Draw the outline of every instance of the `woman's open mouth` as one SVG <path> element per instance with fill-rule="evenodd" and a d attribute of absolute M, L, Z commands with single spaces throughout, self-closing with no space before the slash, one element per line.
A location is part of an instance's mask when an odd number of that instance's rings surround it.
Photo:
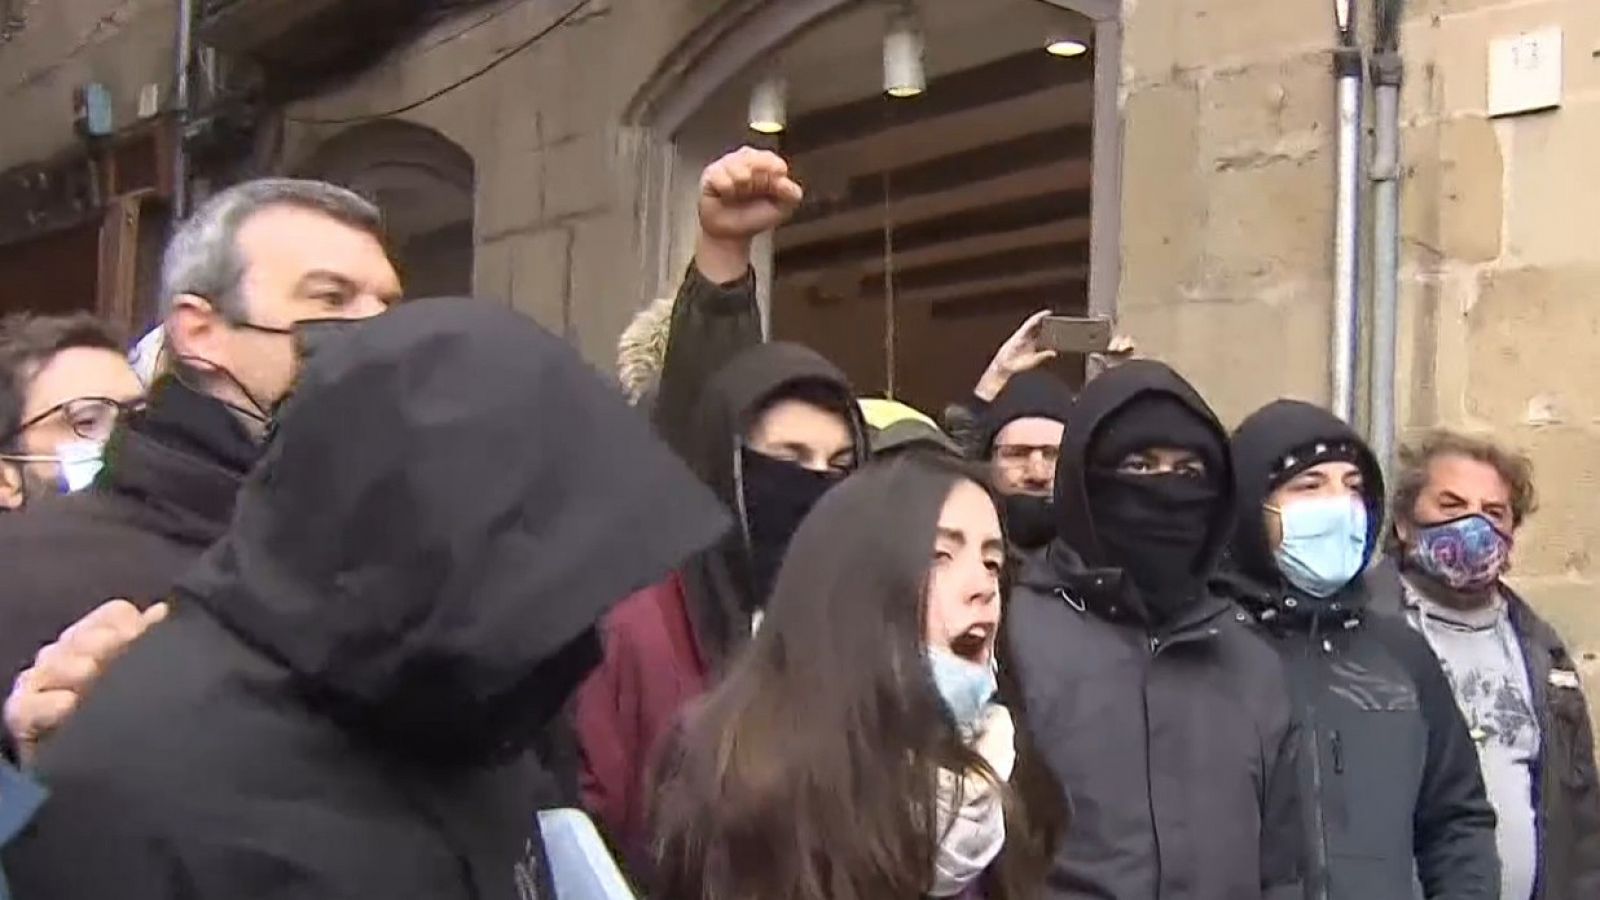
<path fill-rule="evenodd" d="M 950 642 L 950 651 L 957 656 L 975 662 L 987 662 L 992 625 L 984 624 L 976 624 Z"/>

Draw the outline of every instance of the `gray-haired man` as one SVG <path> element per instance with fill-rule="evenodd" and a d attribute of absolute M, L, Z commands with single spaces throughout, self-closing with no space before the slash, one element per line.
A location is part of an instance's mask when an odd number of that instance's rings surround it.
<path fill-rule="evenodd" d="M 290 388 L 311 320 L 350 320 L 375 315 L 400 298 L 400 280 L 382 245 L 382 223 L 378 208 L 347 190 L 319 182 L 271 179 L 243 183 L 217 194 L 183 224 L 167 249 L 162 269 L 168 374 L 152 385 L 147 408 L 124 417 L 111 436 L 103 472 L 92 489 L 64 497 L 52 497 L 0 522 L 0 555 L 7 574 L 0 586 L 0 684 L 5 685 L 66 628 L 109 598 L 126 598 L 142 609 L 165 598 L 172 583 L 226 528 L 240 480 L 254 462 L 272 410 Z"/>

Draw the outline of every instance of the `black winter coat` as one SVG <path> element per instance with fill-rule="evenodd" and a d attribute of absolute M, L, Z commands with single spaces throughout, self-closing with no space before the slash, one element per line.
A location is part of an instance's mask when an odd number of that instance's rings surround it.
<path fill-rule="evenodd" d="M 448 299 L 414 301 L 338 335 L 307 365 L 256 470 L 245 481 L 229 531 L 179 583 L 173 617 L 131 647 L 84 698 L 84 705 L 41 750 L 37 771 L 52 795 L 29 831 L 2 856 L 19 896 L 41 900 L 247 900 L 251 898 L 385 898 L 515 900 L 549 896 L 535 814 L 546 773 L 528 748 L 600 656 L 595 623 L 615 601 L 659 578 L 721 534 L 728 522 L 719 505 L 633 411 L 561 340 L 499 304 Z"/>
<path fill-rule="evenodd" d="M 1332 414 L 1309 404 L 1280 400 L 1245 420 L 1233 438 L 1240 518 L 1230 556 L 1234 569 L 1215 586 L 1258 620 L 1284 662 L 1301 726 L 1300 781 L 1306 835 L 1306 897 L 1310 900 L 1402 900 L 1413 897 L 1418 880 L 1426 898 L 1495 900 L 1500 888 L 1493 810 L 1486 798 L 1475 749 L 1444 674 L 1425 641 L 1396 617 L 1371 614 L 1359 578 L 1329 598 L 1317 599 L 1288 586 L 1268 545 L 1263 507 L 1285 460 L 1318 447 L 1342 447 L 1357 457 L 1368 514 L 1366 553 L 1370 559 L 1382 524 L 1384 493 L 1379 465 L 1359 437 Z"/>
<path fill-rule="evenodd" d="M 1295 755 L 1298 744 L 1280 662 L 1246 617 L 1217 596 L 1201 596 L 1174 622 L 1150 625 L 1131 579 L 1107 564 L 1088 513 L 1084 463 L 1099 425 L 1136 396 L 1155 392 L 1175 397 L 1209 423 L 1221 445 L 1227 436 L 1194 390 L 1168 368 L 1137 361 L 1091 382 L 1074 406 L 1055 482 L 1061 538 L 1021 573 L 1005 618 L 1004 666 L 1020 686 L 1022 718 L 1071 805 L 1071 821 L 1056 850 L 1044 897 L 1066 900 L 1299 900 L 1301 842 Z M 1228 536 L 1231 501 L 1218 509 L 1208 547 L 1212 559 Z"/>

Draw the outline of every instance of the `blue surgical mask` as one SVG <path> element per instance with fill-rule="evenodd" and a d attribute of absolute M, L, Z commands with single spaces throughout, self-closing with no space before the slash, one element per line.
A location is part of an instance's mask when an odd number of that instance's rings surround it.
<path fill-rule="evenodd" d="M 1312 597 L 1325 598 L 1335 594 L 1359 575 L 1365 563 L 1368 534 L 1368 512 L 1362 500 L 1348 496 L 1312 498 L 1296 501 L 1277 510 L 1282 525 L 1282 540 L 1275 553 L 1279 569 L 1291 584 Z"/>
<path fill-rule="evenodd" d="M 964 736 L 969 736 L 976 731 L 979 720 L 998 690 L 994 664 L 973 662 L 958 656 L 944 648 L 929 646 L 927 655 L 935 684 L 945 704 Z"/>

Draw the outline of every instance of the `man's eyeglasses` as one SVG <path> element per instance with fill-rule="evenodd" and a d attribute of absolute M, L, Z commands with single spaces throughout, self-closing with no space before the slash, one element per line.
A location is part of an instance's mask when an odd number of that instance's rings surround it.
<path fill-rule="evenodd" d="M 1043 463 L 1051 467 L 1057 464 L 1059 456 L 1059 445 L 1016 445 L 1008 444 L 996 446 L 994 451 L 996 459 L 1003 465 L 1010 468 L 1020 468 L 1028 466 L 1036 456 L 1040 457 Z"/>
<path fill-rule="evenodd" d="M 26 431 L 58 415 L 64 420 L 79 439 L 101 442 L 108 440 L 115 426 L 123 415 L 143 408 L 143 401 L 121 401 L 100 397 L 84 397 L 67 401 L 49 408 L 22 423 L 18 428 L 0 439 L 0 447 L 9 444 Z"/>

